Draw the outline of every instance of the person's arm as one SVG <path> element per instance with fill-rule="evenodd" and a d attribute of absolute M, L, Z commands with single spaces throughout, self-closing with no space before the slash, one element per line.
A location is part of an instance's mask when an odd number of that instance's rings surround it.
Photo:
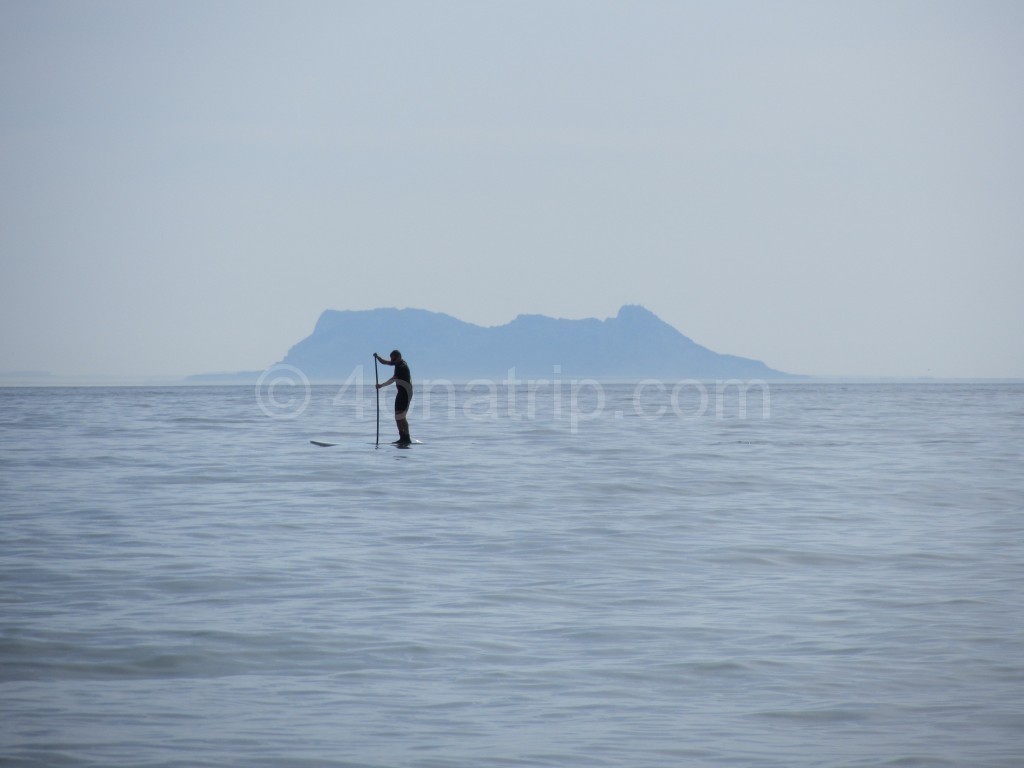
<path fill-rule="evenodd" d="M 380 355 L 375 352 L 374 355 L 375 359 L 381 363 L 390 366 L 396 365 L 391 360 L 382 358 Z M 378 383 L 375 388 L 379 389 L 388 386 L 396 381 L 393 375 L 390 379 L 382 383 Z"/>

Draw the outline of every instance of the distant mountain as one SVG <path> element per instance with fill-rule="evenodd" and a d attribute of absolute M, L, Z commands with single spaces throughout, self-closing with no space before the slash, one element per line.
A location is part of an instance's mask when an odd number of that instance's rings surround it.
<path fill-rule="evenodd" d="M 400 349 L 417 379 L 466 380 L 476 378 L 504 379 L 513 367 L 518 378 L 550 378 L 558 365 L 560 376 L 635 379 L 666 377 L 703 379 L 788 377 L 757 360 L 715 353 L 688 338 L 641 306 L 623 306 L 615 318 L 574 320 L 556 319 L 540 315 L 520 315 L 505 326 L 485 327 L 467 323 L 445 314 L 416 309 L 379 309 L 363 311 L 324 311 L 312 334 L 291 348 L 281 363 L 297 367 L 312 381 L 345 381 L 359 365 L 372 366 L 372 353 L 376 351 L 386 357 L 393 348 Z"/>

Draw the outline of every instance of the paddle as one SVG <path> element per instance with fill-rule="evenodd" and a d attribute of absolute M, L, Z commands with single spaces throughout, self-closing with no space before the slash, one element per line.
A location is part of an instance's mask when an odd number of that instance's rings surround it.
<path fill-rule="evenodd" d="M 379 386 L 375 388 L 376 394 L 376 434 L 375 447 L 379 447 L 380 412 L 379 399 Z M 375 385 L 379 385 L 379 379 L 377 357 L 375 352 L 374 355 L 375 379 Z"/>

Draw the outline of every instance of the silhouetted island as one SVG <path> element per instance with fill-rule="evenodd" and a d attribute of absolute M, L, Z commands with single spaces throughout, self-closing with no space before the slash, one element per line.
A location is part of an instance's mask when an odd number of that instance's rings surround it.
<path fill-rule="evenodd" d="M 518 378 L 550 378 L 556 369 L 564 377 L 586 377 L 635 380 L 661 377 L 706 379 L 791 377 L 756 360 L 717 353 L 694 342 L 641 306 L 624 306 L 614 318 L 571 320 L 523 314 L 503 326 L 484 327 L 461 321 L 449 315 L 424 310 L 386 308 L 361 311 L 326 310 L 320 317 L 312 334 L 292 347 L 281 362 L 298 368 L 312 381 L 345 381 L 359 365 L 372 367 L 372 353 L 400 348 L 417 379 L 467 380 L 477 378 L 504 379 L 513 367 Z M 217 380 L 215 376 L 192 377 L 193 382 Z M 254 374 L 240 374 L 222 379 L 252 378 Z"/>

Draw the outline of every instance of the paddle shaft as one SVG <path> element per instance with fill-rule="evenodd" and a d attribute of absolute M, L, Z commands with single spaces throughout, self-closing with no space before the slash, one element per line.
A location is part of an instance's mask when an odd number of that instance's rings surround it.
<path fill-rule="evenodd" d="M 379 388 L 375 387 L 376 397 L 376 435 L 375 446 L 379 446 L 380 416 L 379 393 Z M 379 384 L 378 364 L 376 354 L 374 354 L 375 381 L 375 385 Z"/>

